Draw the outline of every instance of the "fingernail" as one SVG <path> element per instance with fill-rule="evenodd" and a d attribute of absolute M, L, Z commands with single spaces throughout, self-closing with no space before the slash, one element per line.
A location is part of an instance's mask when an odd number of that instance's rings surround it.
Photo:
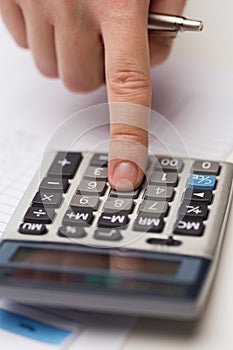
<path fill-rule="evenodd" d="M 136 181 L 138 177 L 138 168 L 134 163 L 130 162 L 120 162 L 116 167 L 113 173 L 112 178 L 112 183 L 114 184 L 118 191 L 128 191 L 133 189 Z"/>

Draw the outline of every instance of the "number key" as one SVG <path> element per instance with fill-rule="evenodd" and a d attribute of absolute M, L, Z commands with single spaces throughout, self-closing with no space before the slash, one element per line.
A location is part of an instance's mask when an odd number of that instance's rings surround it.
<path fill-rule="evenodd" d="M 104 153 L 96 153 L 98 154 L 94 154 L 90 162 L 90 165 L 103 167 L 107 167 L 108 159 L 108 154 Z"/>
<path fill-rule="evenodd" d="M 110 196 L 105 203 L 104 208 L 103 210 L 106 212 L 120 212 L 131 213 L 133 209 L 134 203 L 131 199 L 115 198 L 111 198 Z"/>
<path fill-rule="evenodd" d="M 77 208 L 89 210 L 93 210 L 94 211 L 98 209 L 100 201 L 98 196 L 92 196 L 78 195 L 74 195 L 71 201 L 70 206 L 73 208 Z"/>
<path fill-rule="evenodd" d="M 144 200 L 141 204 L 139 208 L 139 211 L 145 213 L 162 215 L 166 215 L 168 211 L 169 207 L 167 202 L 160 201 Z"/>
<path fill-rule="evenodd" d="M 86 171 L 84 175 L 84 178 L 91 179 L 93 179 L 101 181 L 106 181 L 107 179 L 107 168 L 105 167 L 99 167 L 89 166 Z"/>
<path fill-rule="evenodd" d="M 105 182 L 101 181 L 97 181 L 82 179 L 77 190 L 77 194 L 86 195 L 84 194 L 93 195 L 97 195 L 101 196 L 104 195 L 105 192 L 107 187 Z"/>
<path fill-rule="evenodd" d="M 155 170 L 159 170 L 161 171 L 163 170 L 169 172 L 181 172 L 183 168 L 183 161 L 180 159 L 172 158 L 168 157 L 164 157 L 162 158 L 158 158 L 158 159 L 155 164 Z"/>
<path fill-rule="evenodd" d="M 198 160 L 194 162 L 193 167 L 193 172 L 195 173 L 204 174 L 208 174 L 217 175 L 219 172 L 220 167 L 218 162 L 206 161 Z"/>
<path fill-rule="evenodd" d="M 178 182 L 178 174 L 174 172 L 169 172 L 171 173 L 157 171 L 153 173 L 152 173 L 149 179 L 149 183 L 152 184 L 164 185 L 171 186 L 176 186 Z"/>
<path fill-rule="evenodd" d="M 174 191 L 173 187 L 160 186 L 154 185 L 149 185 L 146 190 L 144 195 L 145 199 L 154 199 L 159 200 L 170 201 L 173 199 L 174 195 Z"/>

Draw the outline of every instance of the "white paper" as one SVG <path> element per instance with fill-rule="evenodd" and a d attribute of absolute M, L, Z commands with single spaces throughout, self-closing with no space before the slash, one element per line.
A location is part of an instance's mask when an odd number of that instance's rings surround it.
<path fill-rule="evenodd" d="M 0 120 L 1 124 L 0 143 L 1 152 L 0 157 L 0 231 L 3 231 L 14 209 L 31 179 L 40 162 L 44 147 L 54 131 L 66 118 L 81 109 L 96 104 L 106 102 L 106 91 L 103 87 L 88 95 L 70 94 L 59 81 L 46 79 L 38 73 L 32 61 L 30 53 L 16 47 L 0 20 L 1 41 L 0 48 Z M 192 157 L 197 157 L 224 160 L 233 146 L 232 136 L 233 132 L 233 99 L 231 95 L 233 90 L 233 73 L 218 71 L 199 65 L 195 65 L 191 62 L 177 62 L 171 61 L 152 71 L 153 85 L 153 108 L 159 112 L 176 128 L 183 139 Z M 127 326 L 124 322 L 125 318 L 113 319 L 107 317 L 100 322 L 99 316 L 94 315 L 89 328 L 78 337 L 75 349 L 105 349 L 118 349 L 123 342 L 132 324 L 132 319 Z M 1 340 L 1 345 L 5 343 L 5 348 L 19 350 L 18 339 L 11 334 L 0 334 Z M 23 349 L 36 349 L 36 344 L 32 345 L 28 339 L 22 339 Z M 108 322 L 112 325 L 106 334 L 106 329 Z M 65 318 L 59 313 L 58 317 Z M 31 315 L 35 314 L 32 309 Z"/>

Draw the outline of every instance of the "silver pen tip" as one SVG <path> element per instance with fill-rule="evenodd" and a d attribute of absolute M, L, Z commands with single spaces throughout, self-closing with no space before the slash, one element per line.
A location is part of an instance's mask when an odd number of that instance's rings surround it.
<path fill-rule="evenodd" d="M 201 21 L 195 20 L 191 20 L 184 18 L 182 25 L 182 30 L 184 31 L 188 30 L 189 31 L 202 31 L 203 27 L 203 22 Z"/>

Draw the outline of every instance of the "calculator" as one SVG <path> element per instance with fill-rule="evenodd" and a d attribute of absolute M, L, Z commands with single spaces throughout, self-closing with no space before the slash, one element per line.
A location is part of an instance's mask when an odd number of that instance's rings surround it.
<path fill-rule="evenodd" d="M 154 155 L 150 155 L 144 179 L 140 187 L 128 192 L 121 192 L 110 188 L 107 177 L 108 153 L 64 151 L 56 152 L 50 152 L 41 171 L 37 173 L 12 217 L 3 236 L 0 247 L 0 295 L 20 302 L 74 308 L 95 311 L 180 319 L 195 319 L 200 316 L 206 304 L 215 275 L 231 202 L 232 192 L 233 165 L 225 162 Z"/>

